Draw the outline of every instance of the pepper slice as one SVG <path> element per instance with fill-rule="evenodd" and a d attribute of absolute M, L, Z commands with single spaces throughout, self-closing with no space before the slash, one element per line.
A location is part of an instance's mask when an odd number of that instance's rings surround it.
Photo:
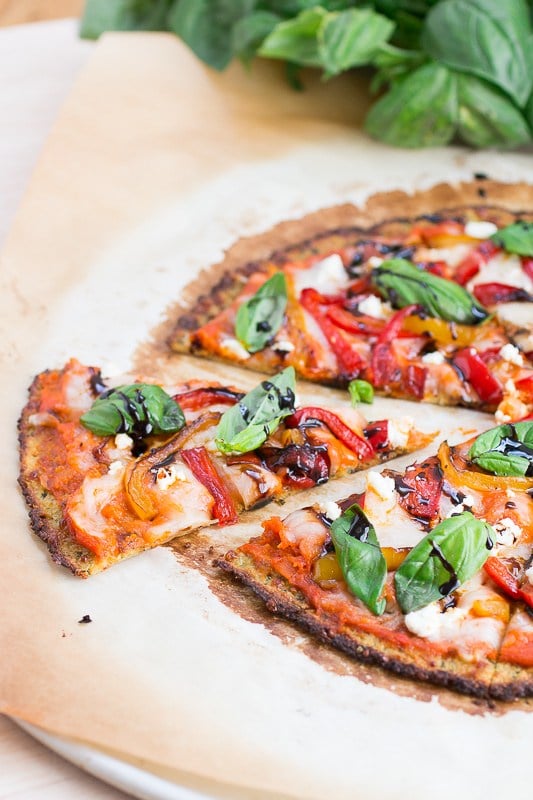
<path fill-rule="evenodd" d="M 488 306 L 500 303 L 511 302 L 525 302 L 532 301 L 533 297 L 523 288 L 496 282 L 477 284 L 473 289 L 473 293 L 476 299 L 483 305 Z"/>
<path fill-rule="evenodd" d="M 363 360 L 351 344 L 342 334 L 336 326 L 321 309 L 321 305 L 331 305 L 338 302 L 338 298 L 333 299 L 325 297 L 312 288 L 304 288 L 300 295 L 300 303 L 315 319 L 329 343 L 337 359 L 340 370 L 343 378 L 357 378 L 365 366 Z"/>
<path fill-rule="evenodd" d="M 503 488 L 521 491 L 526 491 L 532 488 L 532 480 L 526 477 L 516 476 L 498 476 L 468 469 L 463 458 L 461 464 L 455 465 L 453 454 L 447 442 L 443 442 L 440 446 L 438 452 L 438 458 L 446 480 L 454 486 L 462 490 L 466 487 L 471 489 L 484 491 L 499 490 Z"/>
<path fill-rule="evenodd" d="M 377 336 L 382 332 L 385 326 L 385 322 L 376 318 L 365 315 L 361 315 L 355 316 L 339 306 L 332 306 L 327 309 L 326 316 L 333 323 L 347 332 Z"/>
<path fill-rule="evenodd" d="M 243 397 L 243 393 L 233 391 L 223 387 L 218 388 L 201 388 L 190 390 L 174 396 L 173 399 L 180 405 L 182 409 L 195 411 L 210 405 L 223 404 L 234 405 Z"/>
<path fill-rule="evenodd" d="M 353 431 L 336 415 L 332 412 L 323 408 L 310 406 L 299 409 L 293 414 L 287 417 L 284 422 L 288 428 L 296 427 L 310 419 L 317 420 L 325 424 L 338 439 L 347 447 L 355 453 L 362 461 L 373 458 L 375 454 L 374 448 L 368 441 L 358 435 Z"/>
<path fill-rule="evenodd" d="M 208 489 L 215 501 L 214 512 L 216 517 L 221 524 L 234 524 L 239 520 L 233 500 L 226 486 L 217 471 L 205 448 L 201 446 L 181 451 L 181 457 L 189 467 L 197 479 Z"/>
<path fill-rule="evenodd" d="M 490 372 L 483 360 L 475 349 L 471 347 L 457 352 L 452 359 L 454 365 L 461 374 L 464 379 L 470 383 L 477 393 L 482 402 L 492 405 L 497 405 L 503 398 L 502 388 L 500 384 L 497 380 Z"/>
<path fill-rule="evenodd" d="M 492 556 L 488 558 L 484 565 L 484 569 L 494 583 L 513 599 L 525 602 L 529 607 L 533 608 L 533 587 L 529 585 L 521 586 L 520 580 L 512 573 L 504 561 L 497 557 Z"/>
<path fill-rule="evenodd" d="M 480 244 L 477 248 L 473 249 L 457 267 L 453 276 L 453 280 L 463 286 L 467 284 L 493 256 L 499 249 L 497 245 L 489 239 Z"/>
<path fill-rule="evenodd" d="M 427 370 L 423 367 L 410 365 L 405 372 L 397 361 L 390 347 L 390 343 L 399 336 L 406 319 L 422 308 L 417 305 L 409 305 L 397 311 L 388 321 L 378 339 L 373 351 L 371 367 L 372 371 L 372 383 L 377 388 L 385 388 L 387 385 L 402 382 L 402 389 L 418 399 L 423 397 L 425 381 Z"/>
<path fill-rule="evenodd" d="M 533 257 L 521 257 L 522 268 L 528 277 L 533 281 Z"/>

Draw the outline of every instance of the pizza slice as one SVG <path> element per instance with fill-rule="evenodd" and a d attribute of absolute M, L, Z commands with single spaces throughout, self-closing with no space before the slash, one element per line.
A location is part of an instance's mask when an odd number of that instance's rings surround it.
<path fill-rule="evenodd" d="M 182 314 L 168 342 L 175 351 L 221 359 L 271 374 L 290 364 L 302 378 L 343 387 L 356 378 L 366 380 L 382 395 L 427 402 L 470 407 L 498 413 L 498 422 L 520 419 L 533 410 L 533 221 L 493 208 L 448 211 L 413 220 L 396 220 L 368 230 L 348 229 L 331 233 L 225 275 L 210 293 L 195 301 L 194 310 Z"/>
<path fill-rule="evenodd" d="M 251 587 L 266 602 L 270 610 L 288 617 L 321 638 L 360 660 L 375 663 L 397 673 L 449 687 L 473 695 L 511 698 L 533 694 L 532 609 L 531 563 L 533 558 L 533 421 L 501 425 L 456 447 L 442 443 L 437 454 L 400 472 L 390 469 L 369 471 L 365 491 L 341 501 L 307 507 L 284 518 L 274 517 L 263 523 L 263 533 L 217 561 L 218 565 Z"/>
<path fill-rule="evenodd" d="M 104 383 L 100 371 L 71 360 L 63 369 L 44 372 L 35 378 L 19 423 L 21 451 L 20 483 L 27 501 L 34 530 L 46 542 L 54 560 L 84 578 L 127 557 L 209 524 L 234 524 L 242 512 L 283 496 L 286 492 L 302 490 L 424 446 L 434 437 L 416 431 L 410 419 L 369 421 L 354 407 L 297 407 L 293 369 L 287 369 L 246 394 L 231 387 L 197 381 L 162 387 L 154 379 L 138 378 Z"/>

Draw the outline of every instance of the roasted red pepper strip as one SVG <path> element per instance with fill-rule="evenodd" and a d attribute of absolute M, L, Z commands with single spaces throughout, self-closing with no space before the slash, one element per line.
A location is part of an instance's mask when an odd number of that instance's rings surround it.
<path fill-rule="evenodd" d="M 533 257 L 529 257 L 523 256 L 525 257 L 521 257 L 522 268 L 528 277 L 533 281 Z"/>
<path fill-rule="evenodd" d="M 338 299 L 326 298 L 310 287 L 302 290 L 300 297 L 301 304 L 315 319 L 328 341 L 337 359 L 340 370 L 343 378 L 355 378 L 360 374 L 365 365 L 362 359 L 351 344 L 331 321 L 321 309 L 321 305 L 330 305 L 334 302 L 338 302 Z"/>
<path fill-rule="evenodd" d="M 533 608 L 533 587 L 527 584 L 522 587 L 519 579 L 512 574 L 503 560 L 497 557 L 489 557 L 484 565 L 484 569 L 494 583 L 513 599 L 517 600 L 521 600 L 529 606 Z"/>
<path fill-rule="evenodd" d="M 427 520 L 433 519 L 437 514 L 439 510 L 443 481 L 443 474 L 437 458 L 433 457 L 422 463 L 417 463 L 408 468 L 397 481 L 396 489 L 400 498 L 399 503 L 410 515 Z"/>
<path fill-rule="evenodd" d="M 412 315 L 416 312 L 421 310 L 421 306 L 415 304 L 407 306 L 395 312 L 395 314 L 390 318 L 382 331 L 378 340 L 378 344 L 388 344 L 399 336 L 405 318 Z"/>
<path fill-rule="evenodd" d="M 220 388 L 200 388 L 191 390 L 176 395 L 172 398 L 185 410 L 198 410 L 207 406 L 218 404 L 235 404 L 243 397 L 242 393 L 235 392 L 221 386 Z"/>
<path fill-rule="evenodd" d="M 332 306 L 327 309 L 326 315 L 329 320 L 339 327 L 348 332 L 377 336 L 381 333 L 385 325 L 384 321 L 365 315 L 355 316 L 339 306 Z"/>
<path fill-rule="evenodd" d="M 426 371 L 424 367 L 410 365 L 406 371 L 405 375 L 401 365 L 397 361 L 391 348 L 390 343 L 401 335 L 401 331 L 405 318 L 411 315 L 421 307 L 417 305 L 409 305 L 396 312 L 389 320 L 381 333 L 373 350 L 372 357 L 372 383 L 377 388 L 383 388 L 395 384 L 402 383 L 402 388 L 419 399 L 423 397 Z"/>
<path fill-rule="evenodd" d="M 325 424 L 336 437 L 349 449 L 356 453 L 358 457 L 363 460 L 374 458 L 375 452 L 371 444 L 365 439 L 359 436 L 353 431 L 336 415 L 331 411 L 318 407 L 305 407 L 298 410 L 284 420 L 285 425 L 290 428 L 294 428 L 310 419 L 315 419 Z"/>
<path fill-rule="evenodd" d="M 389 440 L 388 431 L 388 420 L 373 421 L 364 431 L 365 437 L 372 446 L 375 451 L 383 450 L 387 445 Z"/>
<path fill-rule="evenodd" d="M 477 284 L 473 289 L 473 293 L 476 299 L 483 305 L 488 306 L 503 302 L 525 302 L 533 300 L 533 298 L 525 289 L 518 287 L 496 282 Z"/>
<path fill-rule="evenodd" d="M 214 513 L 219 522 L 226 525 L 234 524 L 239 520 L 233 500 L 226 486 L 217 471 L 205 447 L 196 447 L 181 451 L 181 456 L 196 477 L 208 490 L 215 500 Z"/>
<path fill-rule="evenodd" d="M 487 240 L 471 251 L 455 270 L 453 280 L 463 286 L 470 280 L 480 271 L 481 267 L 485 265 L 499 249 L 494 242 Z"/>
<path fill-rule="evenodd" d="M 466 348 L 454 354 L 453 363 L 464 377 L 464 379 L 470 383 L 477 393 L 481 401 L 493 405 L 497 404 L 502 401 L 503 395 L 502 388 L 497 380 L 490 372 L 483 360 L 474 348 Z"/>

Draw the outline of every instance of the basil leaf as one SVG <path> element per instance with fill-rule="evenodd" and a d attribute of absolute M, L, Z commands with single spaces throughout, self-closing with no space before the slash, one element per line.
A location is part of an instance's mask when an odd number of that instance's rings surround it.
<path fill-rule="evenodd" d="M 331 537 L 343 576 L 349 590 L 357 597 L 376 615 L 383 614 L 387 602 L 381 597 L 386 578 L 387 568 L 374 528 L 358 504 L 353 504 L 336 520 L 332 523 L 330 531 Z"/>
<path fill-rule="evenodd" d="M 521 221 L 501 229 L 490 238 L 496 243 L 508 252 L 523 256 L 533 256 L 533 222 Z"/>
<path fill-rule="evenodd" d="M 318 31 L 327 13 L 325 9 L 318 6 L 314 8 L 305 10 L 292 19 L 279 23 L 264 41 L 257 54 L 267 58 L 284 59 L 306 66 L 322 66 L 318 48 Z M 191 0 L 192 3 L 199 0 Z"/>
<path fill-rule="evenodd" d="M 371 404 L 374 398 L 374 391 L 372 385 L 367 381 L 360 379 L 354 379 L 348 383 L 348 388 L 350 395 L 352 404 L 354 407 L 361 402 Z"/>
<path fill-rule="evenodd" d="M 86 0 L 85 6 L 80 29 L 81 38 L 97 39 L 104 31 L 117 31 L 136 30 L 157 31 L 167 29 L 166 19 L 169 11 L 175 0 L 112 0 Z"/>
<path fill-rule="evenodd" d="M 474 463 L 483 469 L 496 475 L 507 476 L 516 476 L 533 475 L 533 422 L 526 421 L 517 423 L 500 425 L 478 436 L 468 452 L 468 458 Z"/>
<path fill-rule="evenodd" d="M 252 59 L 261 43 L 271 32 L 278 23 L 282 21 L 281 17 L 268 11 L 261 11 L 259 10 L 237 21 L 232 31 L 232 48 L 233 52 L 246 62 Z"/>
<path fill-rule="evenodd" d="M 381 294 L 397 309 L 413 304 L 421 305 L 433 317 L 465 324 L 476 324 L 486 319 L 490 315 L 465 288 L 451 281 L 437 276 L 418 268 L 412 263 L 403 259 L 390 259 L 372 270 L 372 282 Z"/>
<path fill-rule="evenodd" d="M 394 29 L 394 24 L 385 17 L 367 8 L 365 9 L 352 9 L 342 12 L 328 15 L 324 20 L 318 32 L 319 50 L 320 61 L 325 71 L 326 77 L 330 77 L 338 73 L 353 67 L 369 64 L 380 46 L 388 40 Z"/>
<path fill-rule="evenodd" d="M 185 424 L 185 418 L 179 405 L 159 386 L 150 384 L 138 383 L 137 384 L 125 385 L 106 391 L 97 398 L 90 410 L 81 416 L 80 420 L 83 425 L 97 435 L 104 436 L 125 432 L 138 441 L 148 435 L 179 431 Z"/>
<path fill-rule="evenodd" d="M 185 42 L 197 56 L 210 66 L 218 70 L 223 70 L 233 58 L 232 39 L 233 27 L 241 18 L 254 10 L 255 0 L 179 0 L 173 7 L 168 16 L 168 27 Z"/>
<path fill-rule="evenodd" d="M 468 511 L 442 521 L 419 542 L 408 555 L 397 571 L 394 579 L 397 599 L 402 611 L 406 614 L 424 607 L 449 594 L 479 571 L 487 559 L 496 537 L 494 530 L 488 523 L 477 519 Z"/>
<path fill-rule="evenodd" d="M 499 89 L 472 75 L 457 74 L 458 100 L 458 117 L 457 132 L 466 143 L 476 147 L 518 146 L 529 141 L 531 133 L 522 113 L 518 110 L 509 97 Z"/>
<path fill-rule="evenodd" d="M 264 348 L 281 327 L 287 303 L 287 289 L 285 276 L 282 272 L 278 272 L 265 282 L 252 297 L 241 305 L 236 313 L 235 330 L 236 336 L 251 354 L 257 352 Z"/>
<path fill-rule="evenodd" d="M 403 78 L 396 81 L 388 92 L 372 107 L 365 120 L 365 128 L 371 136 L 392 145 L 407 147 L 437 146 L 447 144 L 454 134 L 458 115 L 456 79 L 447 68 L 436 63 L 430 63 L 419 67 Z"/>
<path fill-rule="evenodd" d="M 278 426 L 283 418 L 293 413 L 295 409 L 295 373 L 293 367 L 288 367 L 270 380 L 263 381 L 223 414 L 217 429 L 215 442 L 218 449 L 223 453 L 238 453 L 249 452 L 259 447 Z"/>
<path fill-rule="evenodd" d="M 523 0 L 442 0 L 427 15 L 421 40 L 424 48 L 433 58 L 452 68 L 480 77 L 500 87 L 520 107 L 524 106 L 533 87 L 533 70 L 531 28 L 528 8 Z"/>

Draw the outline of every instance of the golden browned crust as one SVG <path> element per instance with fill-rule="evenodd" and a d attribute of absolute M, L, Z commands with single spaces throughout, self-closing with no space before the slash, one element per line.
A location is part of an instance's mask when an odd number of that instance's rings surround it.
<path fill-rule="evenodd" d="M 223 261 L 204 271 L 184 290 L 182 300 L 168 312 L 173 327 L 166 326 L 168 346 L 176 352 L 189 353 L 210 358 L 218 358 L 198 346 L 191 336 L 194 330 L 204 325 L 232 302 L 239 293 L 248 276 L 258 271 L 267 271 L 269 266 L 328 252 L 368 237 L 383 236 L 392 239 L 401 237 L 416 219 L 438 213 L 444 216 L 466 219 L 474 217 L 492 221 L 501 226 L 509 224 L 518 218 L 533 219 L 533 188 L 526 183 L 508 184 L 483 179 L 456 185 L 440 184 L 412 195 L 398 191 L 373 195 L 362 208 L 347 204 L 314 212 L 299 220 L 281 223 L 265 234 L 240 240 L 227 252 Z M 275 364 L 261 364 L 260 354 L 239 365 L 248 368 L 274 372 L 283 365 L 282 358 Z"/>
<path fill-rule="evenodd" d="M 521 698 L 533 697 L 533 669 L 524 667 L 501 660 L 497 663 L 491 685 L 491 696 L 497 699 L 506 701 Z"/>
<path fill-rule="evenodd" d="M 495 664 L 491 661 L 475 664 L 449 656 L 444 656 L 435 651 L 431 657 L 413 648 L 407 650 L 376 635 L 350 626 L 339 627 L 338 621 L 333 615 L 319 614 L 310 606 L 304 596 L 284 578 L 274 571 L 267 572 L 255 563 L 253 559 L 239 551 L 230 551 L 225 557 L 216 560 L 215 564 L 248 586 L 264 601 L 270 611 L 293 621 L 325 643 L 330 644 L 362 662 L 377 665 L 402 676 L 419 681 L 425 681 L 473 696 L 487 698 L 491 696 L 491 685 Z M 508 699 L 524 696 L 523 694 L 511 694 L 510 690 L 501 698 Z"/>
<path fill-rule="evenodd" d="M 75 574 L 81 577 L 86 577 L 101 569 L 94 554 L 75 541 L 64 522 L 63 510 L 51 493 L 47 490 L 41 479 L 37 468 L 40 452 L 47 447 L 47 428 L 32 426 L 28 420 L 39 408 L 42 376 L 50 373 L 46 372 L 36 376 L 29 389 L 29 400 L 23 410 L 18 423 L 20 454 L 20 466 L 19 483 L 28 508 L 32 529 L 46 544 L 54 562 L 68 568 Z"/>

